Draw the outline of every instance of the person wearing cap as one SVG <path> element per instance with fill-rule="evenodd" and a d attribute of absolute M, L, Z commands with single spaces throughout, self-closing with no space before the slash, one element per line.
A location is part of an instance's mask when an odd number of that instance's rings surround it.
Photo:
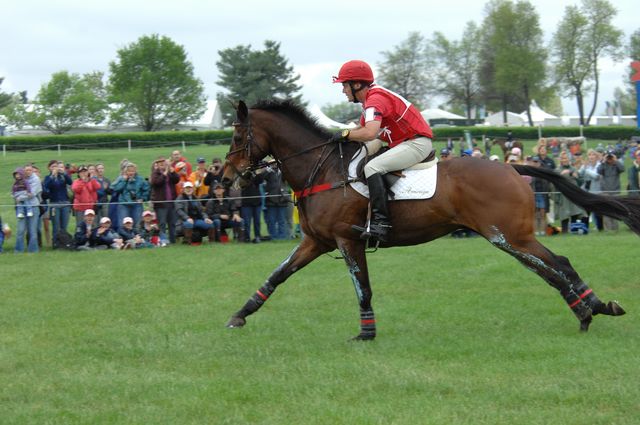
<path fill-rule="evenodd" d="M 178 218 L 182 222 L 183 236 L 183 243 L 188 244 L 192 242 L 194 228 L 195 229 L 206 231 L 210 242 L 213 242 L 215 238 L 215 231 L 213 227 L 213 222 L 208 216 L 200 200 L 195 197 L 194 192 L 194 185 L 190 181 L 186 181 L 183 187 L 183 193 L 178 196 L 176 200 L 175 207 Z"/>
<path fill-rule="evenodd" d="M 122 226 L 119 226 L 117 233 L 122 238 L 125 245 L 128 245 L 129 248 L 134 248 L 149 247 L 154 245 L 146 243 L 144 239 L 141 235 L 133 226 L 134 222 L 131 217 L 125 217 L 122 221 Z"/>
<path fill-rule="evenodd" d="M 127 217 L 133 218 L 134 222 L 134 227 L 138 228 L 140 223 L 143 209 L 143 203 L 149 200 L 150 187 L 148 182 L 138 174 L 136 164 L 129 162 L 125 167 L 124 173 L 116 178 L 112 185 L 112 191 L 118 194 L 118 217 L 122 218 Z"/>
<path fill-rule="evenodd" d="M 176 223 L 177 217 L 174 202 L 178 195 L 176 188 L 176 184 L 180 181 L 180 177 L 171 167 L 170 162 L 160 156 L 152 165 L 150 180 L 151 191 L 150 196 L 154 211 L 155 211 L 160 231 L 160 238 L 163 244 L 176 242 Z"/>
<path fill-rule="evenodd" d="M 86 209 L 83 213 L 83 220 L 77 225 L 74 237 L 76 248 L 80 250 L 84 250 L 92 248 L 95 244 L 95 237 L 94 235 L 95 227 L 94 223 L 96 215 L 94 209 Z"/>
<path fill-rule="evenodd" d="M 418 109 L 401 96 L 374 83 L 372 68 L 366 62 L 359 60 L 351 60 L 342 65 L 337 76 L 333 78 L 333 83 L 342 83 L 342 92 L 350 102 L 363 104 L 363 112 L 358 127 L 335 134 L 333 140 L 339 142 L 351 141 L 366 142 L 370 154 L 379 150 L 383 143 L 387 143 L 391 149 L 367 162 L 364 168 L 370 195 L 371 211 L 371 221 L 366 228 L 353 227 L 362 231 L 361 238 L 372 238 L 385 242 L 391 223 L 387 203 L 387 194 L 383 175 L 389 172 L 404 169 L 424 160 L 432 151 L 432 131 Z"/>
<path fill-rule="evenodd" d="M 446 148 L 444 148 L 440 150 L 440 161 L 446 161 L 451 159 L 452 158 L 450 149 Z"/>
<path fill-rule="evenodd" d="M 600 164 L 598 168 L 598 173 L 602 176 L 601 185 L 602 192 L 607 195 L 619 195 L 621 190 L 620 179 L 620 175 L 625 171 L 623 163 L 618 159 L 614 150 L 609 149 L 605 152 L 604 159 Z M 604 216 L 603 219 L 603 226 L 605 230 L 617 231 L 619 226 L 617 220 Z"/>
<path fill-rule="evenodd" d="M 194 194 L 197 198 L 201 199 L 205 199 L 209 197 L 210 187 L 206 184 L 205 179 L 208 174 L 206 160 L 202 157 L 197 158 L 197 159 L 197 165 L 196 170 L 189 175 L 188 180 L 194 184 Z"/>
<path fill-rule="evenodd" d="M 65 167 L 63 161 L 51 160 L 48 165 L 50 172 L 44 179 L 43 188 L 43 192 L 46 192 L 49 200 L 49 217 L 53 224 L 52 239 L 52 248 L 57 249 L 56 237 L 61 230 L 67 231 L 71 208 L 68 193 L 68 189 L 73 183 L 71 178 L 65 171 Z"/>
<path fill-rule="evenodd" d="M 99 249 L 102 248 L 122 249 L 124 246 L 124 241 L 120 235 L 114 231 L 111 227 L 111 219 L 108 217 L 102 217 L 99 222 L 99 225 L 94 232 L 95 244 L 95 248 Z"/>
<path fill-rule="evenodd" d="M 100 188 L 100 184 L 94 179 L 89 178 L 88 168 L 84 165 L 80 165 L 77 171 L 78 177 L 72 184 L 72 190 L 74 194 L 73 205 L 73 209 L 75 216 L 77 225 L 83 222 L 84 212 L 87 209 L 94 209 L 97 199 L 97 192 Z"/>
<path fill-rule="evenodd" d="M 178 150 L 174 150 L 171 155 L 171 166 L 175 168 L 176 170 L 178 164 L 182 162 L 182 165 L 185 169 L 185 173 L 186 173 L 188 177 L 192 172 L 192 167 L 191 163 L 189 163 L 185 157 L 180 154 L 182 153 Z"/>
<path fill-rule="evenodd" d="M 152 246 L 163 246 L 163 247 L 167 245 L 166 241 L 160 239 L 160 230 L 157 223 L 155 221 L 155 216 L 153 212 L 148 210 L 145 210 L 142 215 L 142 222 L 140 232 L 140 234 L 146 243 L 150 244 Z M 171 206 L 173 210 L 173 205 L 171 205 Z"/>
<path fill-rule="evenodd" d="M 215 233 L 214 237 L 215 241 L 220 241 L 224 230 L 229 228 L 234 229 L 235 237 L 235 241 L 244 241 L 244 221 L 241 217 L 238 210 L 231 201 L 225 198 L 225 188 L 221 182 L 217 182 L 213 184 L 214 198 L 207 201 L 205 209 L 207 216 L 211 218 L 213 222 L 213 226 Z"/>

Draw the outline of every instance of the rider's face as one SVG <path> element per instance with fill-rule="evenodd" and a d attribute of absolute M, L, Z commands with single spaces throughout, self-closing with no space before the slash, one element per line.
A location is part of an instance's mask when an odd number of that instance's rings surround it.
<path fill-rule="evenodd" d="M 351 86 L 348 82 L 343 82 L 342 85 L 343 89 L 342 90 L 343 94 L 345 94 L 349 102 L 353 102 L 354 100 L 354 95 L 352 91 Z M 360 83 L 354 83 L 354 86 L 356 86 Z"/>

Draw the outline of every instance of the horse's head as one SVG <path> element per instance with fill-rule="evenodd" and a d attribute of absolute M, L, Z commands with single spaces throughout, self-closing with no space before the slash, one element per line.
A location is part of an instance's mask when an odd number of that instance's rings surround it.
<path fill-rule="evenodd" d="M 254 170 L 259 168 L 259 164 L 262 159 L 269 154 L 267 148 L 262 146 L 256 139 L 248 108 L 244 101 L 240 101 L 236 109 L 236 120 L 233 124 L 234 130 L 232 139 L 229 151 L 226 156 L 225 169 L 222 180 L 225 187 L 229 187 L 238 177 L 241 186 L 246 186 L 252 178 Z"/>

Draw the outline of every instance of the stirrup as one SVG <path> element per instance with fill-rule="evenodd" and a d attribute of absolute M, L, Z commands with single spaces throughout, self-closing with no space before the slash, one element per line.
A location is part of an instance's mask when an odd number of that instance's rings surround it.
<path fill-rule="evenodd" d="M 372 223 L 368 222 L 365 228 L 357 225 L 352 225 L 352 229 L 360 233 L 360 238 L 364 240 L 374 240 L 380 242 L 387 242 L 387 235 L 389 230 L 392 226 L 386 223 Z"/>

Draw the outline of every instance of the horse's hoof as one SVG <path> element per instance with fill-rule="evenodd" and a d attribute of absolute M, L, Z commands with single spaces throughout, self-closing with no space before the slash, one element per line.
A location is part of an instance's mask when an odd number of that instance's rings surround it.
<path fill-rule="evenodd" d="M 371 341 L 375 339 L 375 333 L 374 335 L 368 334 L 360 334 L 355 337 L 351 338 L 350 341 Z"/>
<path fill-rule="evenodd" d="M 246 320 L 243 318 L 234 316 L 227 322 L 226 327 L 229 328 L 239 328 L 243 327 L 246 323 Z"/>
<path fill-rule="evenodd" d="M 590 315 L 589 317 L 583 320 L 581 320 L 580 327 L 580 331 L 583 332 L 587 332 L 591 323 L 592 319 L 592 318 Z"/>
<path fill-rule="evenodd" d="M 610 315 L 615 316 L 620 316 L 626 314 L 626 311 L 615 301 L 610 301 L 607 305 Z"/>

